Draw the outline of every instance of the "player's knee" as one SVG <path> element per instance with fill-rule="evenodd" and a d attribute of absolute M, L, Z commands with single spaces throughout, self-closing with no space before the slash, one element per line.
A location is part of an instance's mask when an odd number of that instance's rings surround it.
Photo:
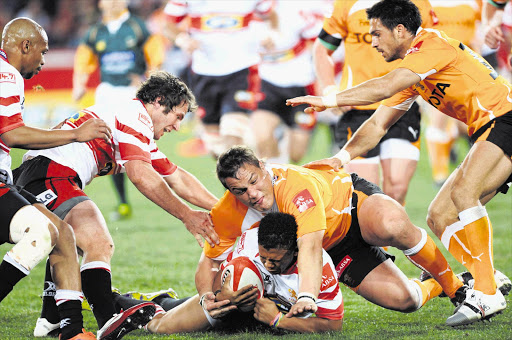
<path fill-rule="evenodd" d="M 427 218 L 426 220 L 429 227 L 439 238 L 442 233 L 446 223 L 442 221 L 446 219 L 444 211 L 447 209 L 444 209 L 434 201 L 430 205 L 428 209 Z"/>
<path fill-rule="evenodd" d="M 10 233 L 12 241 L 17 244 L 10 250 L 10 255 L 22 266 L 29 271 L 32 269 L 51 252 L 59 237 L 59 232 L 56 226 L 41 212 L 36 208 L 32 206 L 24 206 L 13 217 L 10 224 Z"/>

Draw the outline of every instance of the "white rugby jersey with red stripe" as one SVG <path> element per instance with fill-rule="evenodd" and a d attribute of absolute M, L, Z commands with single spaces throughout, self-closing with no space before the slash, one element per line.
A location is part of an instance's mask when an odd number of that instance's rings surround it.
<path fill-rule="evenodd" d="M 241 256 L 245 256 L 255 263 L 261 274 L 264 280 L 265 296 L 275 302 L 278 307 L 281 311 L 289 311 L 292 305 L 296 303 L 299 292 L 299 282 L 298 269 L 296 263 L 285 272 L 277 275 L 269 273 L 260 260 L 257 238 L 258 236 L 258 227 L 244 232 L 241 237 L 235 249 L 221 265 L 221 271 L 231 259 Z M 335 320 L 341 320 L 344 315 L 344 307 L 343 300 L 336 273 L 332 260 L 323 249 L 323 262 L 322 281 L 320 291 L 316 302 L 318 309 L 315 314 L 317 317 Z M 311 314 L 305 316 L 308 318 Z"/>
<path fill-rule="evenodd" d="M 130 101 L 118 102 L 114 105 L 95 105 L 80 111 L 68 119 L 61 129 L 73 129 L 78 127 L 90 118 L 100 118 L 105 121 L 112 131 L 112 138 L 110 144 L 98 138 L 86 143 L 72 143 L 60 147 L 42 150 L 31 150 L 25 154 L 24 159 L 41 155 L 70 168 L 77 172 L 82 182 L 83 187 L 91 182 L 94 177 L 124 172 L 124 164 L 131 160 L 141 160 L 152 164 L 153 168 L 162 176 L 171 175 L 178 167 L 170 162 L 158 148 L 154 140 L 153 123 L 143 103 L 136 99 Z"/>
<path fill-rule="evenodd" d="M 189 31 L 193 39 L 199 41 L 199 48 L 193 52 L 191 69 L 197 74 L 213 76 L 227 75 L 255 65 L 259 62 L 259 56 L 257 50 L 259 44 L 257 31 L 250 24 L 259 16 L 265 16 L 271 11 L 274 5 L 274 0 L 253 0 L 235 1 L 215 0 L 201 1 L 169 0 L 164 11 L 170 21 L 178 23 L 186 18 L 190 18 Z"/>
<path fill-rule="evenodd" d="M 20 73 L 16 68 L 9 64 L 5 51 L 0 49 L 0 135 L 7 132 L 24 125 L 22 117 L 24 107 L 23 105 L 25 100 L 24 91 L 24 81 Z M 10 148 L 0 138 L 0 164 L 1 180 L 7 183 L 12 183 Z"/>

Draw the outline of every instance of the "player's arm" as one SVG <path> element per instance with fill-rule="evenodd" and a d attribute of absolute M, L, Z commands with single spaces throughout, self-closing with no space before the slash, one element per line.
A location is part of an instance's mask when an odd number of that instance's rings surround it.
<path fill-rule="evenodd" d="M 102 119 L 90 119 L 76 129 L 62 130 L 49 130 L 36 128 L 23 125 L 11 130 L 5 132 L 1 134 L 1 138 L 6 145 L 12 148 L 35 149 L 44 149 L 51 148 L 75 142 L 87 142 L 96 138 L 101 138 L 110 144 L 111 136 L 111 131 L 107 124 Z"/>
<path fill-rule="evenodd" d="M 292 307 L 286 317 L 291 317 L 295 315 L 299 315 L 310 312 L 312 313 L 316 312 L 317 308 L 315 301 L 319 294 L 321 285 L 323 264 L 322 253 L 322 243 L 324 230 L 320 230 L 314 232 L 308 233 L 302 236 L 298 239 L 298 258 L 297 258 L 299 278 L 299 293 L 297 302 Z M 306 296 L 301 298 L 302 294 Z"/>
<path fill-rule="evenodd" d="M 175 195 L 161 176 L 154 169 L 150 163 L 140 160 L 130 160 L 124 164 L 128 177 L 141 193 L 170 214 L 181 220 L 189 232 L 194 236 L 201 247 L 203 246 L 202 237 L 213 247 L 215 243 L 211 240 L 216 240 L 217 236 L 213 228 L 212 222 L 208 212 L 200 211 L 192 209 Z"/>
<path fill-rule="evenodd" d="M 289 318 L 281 315 L 274 302 L 266 298 L 261 298 L 257 300 L 254 312 L 254 317 L 259 321 L 272 327 L 283 329 L 296 332 L 307 333 L 312 333 L 330 331 L 338 331 L 342 329 L 342 319 L 338 320 L 333 320 L 324 318 L 316 317 L 303 318 L 293 317 Z"/>
<path fill-rule="evenodd" d="M 504 10 L 507 0 L 484 0 L 482 6 L 482 24 L 485 34 L 485 38 L 484 40 L 486 45 L 493 49 L 497 49 L 500 43 L 505 42 L 505 38 L 501 27 Z"/>
<path fill-rule="evenodd" d="M 73 100 L 77 101 L 82 98 L 86 91 L 86 85 L 89 78 L 90 74 L 94 72 L 99 65 L 99 61 L 97 56 L 91 48 L 85 44 L 80 44 L 77 49 L 74 60 L 73 83 L 72 96 Z"/>
<path fill-rule="evenodd" d="M 406 68 L 398 68 L 383 76 L 369 80 L 349 89 L 323 97 L 315 96 L 305 96 L 287 99 L 286 103 L 290 106 L 295 106 L 303 104 L 311 105 L 304 111 L 309 112 L 315 111 L 320 112 L 328 108 L 346 106 L 363 106 L 379 102 L 417 83 L 421 80 L 420 76 Z"/>
<path fill-rule="evenodd" d="M 180 167 L 179 167 L 171 175 L 164 177 L 164 178 L 167 183 L 174 191 L 177 195 L 188 202 L 204 209 L 211 210 L 218 200 L 195 176 Z"/>
<path fill-rule="evenodd" d="M 313 47 L 313 60 L 315 73 L 319 84 L 320 89 L 323 91 L 330 87 L 335 86 L 335 69 L 334 62 L 332 56 L 335 50 L 327 48 L 322 41 L 319 36 L 314 42 Z"/>

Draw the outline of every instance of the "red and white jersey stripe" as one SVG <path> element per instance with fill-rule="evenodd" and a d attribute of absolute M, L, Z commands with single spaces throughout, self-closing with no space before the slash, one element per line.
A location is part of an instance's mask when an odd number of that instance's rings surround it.
<path fill-rule="evenodd" d="M 68 167 L 76 171 L 84 186 L 90 183 L 94 177 L 124 172 L 124 164 L 131 160 L 139 160 L 151 163 L 154 169 L 163 176 L 171 175 L 178 167 L 170 162 L 158 148 L 154 140 L 153 123 L 143 103 L 135 99 L 130 101 L 116 102 L 115 106 L 107 104 L 95 105 L 80 111 L 68 119 L 62 128 L 67 129 L 77 128 L 86 121 L 93 118 L 100 118 L 105 121 L 112 131 L 112 138 L 109 144 L 102 139 L 95 139 L 86 143 L 73 143 L 55 148 L 43 150 L 32 150 L 26 153 L 24 158 L 42 155 L 60 164 Z"/>
<path fill-rule="evenodd" d="M 258 228 L 254 228 L 244 232 L 240 238 L 236 248 L 221 265 L 221 270 L 233 258 L 241 256 L 245 256 L 252 260 L 260 271 L 264 280 L 265 296 L 275 302 L 278 307 L 283 311 L 288 311 L 292 305 L 296 303 L 299 292 L 299 282 L 298 269 L 296 264 L 292 265 L 286 272 L 277 275 L 269 273 L 260 260 L 257 238 L 258 236 Z M 330 257 L 325 250 L 322 250 L 323 254 L 323 267 L 321 288 L 316 303 L 319 309 L 315 313 L 317 317 L 335 320 L 341 320 L 344 315 L 344 307 L 342 295 L 334 266 Z M 310 314 L 305 317 L 312 316 Z"/>
<path fill-rule="evenodd" d="M 257 52 L 258 44 L 258 34 L 251 24 L 271 11 L 274 5 L 274 0 L 247 0 L 241 1 L 207 0 L 192 1 L 182 0 L 169 0 L 164 10 L 167 17 L 171 22 L 178 23 L 186 18 L 190 18 L 189 32 L 192 38 L 199 42 L 199 48 L 194 51 L 192 57 L 192 69 L 195 73 L 203 75 L 218 76 L 230 74 L 257 64 L 260 59 Z"/>
<path fill-rule="evenodd" d="M 25 100 L 24 91 L 24 81 L 20 73 L 16 68 L 9 64 L 5 51 L 0 50 L 0 136 L 4 133 L 24 125 L 22 117 L 24 107 L 23 105 Z M 0 164 L 1 180 L 11 184 L 12 180 L 10 149 L 0 138 Z"/>

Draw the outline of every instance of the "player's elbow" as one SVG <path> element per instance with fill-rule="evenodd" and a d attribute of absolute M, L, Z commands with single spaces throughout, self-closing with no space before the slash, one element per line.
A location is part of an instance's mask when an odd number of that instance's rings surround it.
<path fill-rule="evenodd" d="M 326 327 L 323 329 L 326 331 L 341 331 L 343 326 L 343 321 L 342 319 L 340 320 L 330 320 L 328 321 Z"/>

